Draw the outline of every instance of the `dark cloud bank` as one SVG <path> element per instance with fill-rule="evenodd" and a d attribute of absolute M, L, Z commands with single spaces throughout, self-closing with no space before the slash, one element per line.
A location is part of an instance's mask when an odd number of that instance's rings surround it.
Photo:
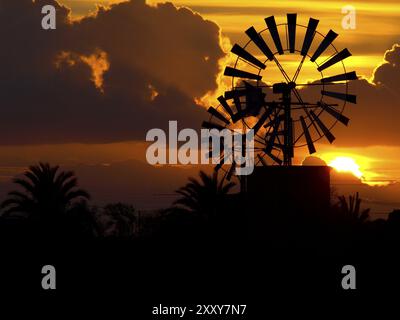
<path fill-rule="evenodd" d="M 371 84 L 365 80 L 357 81 L 354 85 L 354 90 L 358 97 L 358 104 L 354 106 L 349 105 L 345 112 L 350 116 L 351 120 L 347 133 L 351 139 L 349 145 L 400 145 L 400 44 L 395 44 L 392 48 L 385 53 L 383 63 L 375 69 Z"/>
<path fill-rule="evenodd" d="M 1 1 L 0 24 L 2 47 L 0 54 L 0 105 L 2 110 L 0 120 L 0 144 L 60 143 L 71 142 L 96 143 L 138 139 L 143 140 L 148 129 L 156 127 L 166 127 L 168 120 L 177 120 L 182 126 L 199 127 L 205 112 L 193 101 L 216 88 L 216 75 L 219 70 L 218 61 L 224 54 L 220 46 L 218 26 L 185 8 L 177 8 L 167 3 L 152 7 L 139 0 L 114 5 L 109 9 L 99 9 L 97 16 L 87 17 L 78 22 L 71 23 L 69 19 L 69 9 L 49 0 L 43 1 L 20 0 L 16 1 Z M 46 31 L 41 28 L 41 7 L 52 3 L 57 9 L 57 30 Z"/>
<path fill-rule="evenodd" d="M 396 44 L 384 54 L 384 61 L 375 69 L 370 83 L 365 79 L 351 82 L 348 93 L 357 94 L 357 104 L 347 104 L 344 113 L 350 120 L 348 127 L 343 126 L 339 124 L 335 127 L 333 132 L 337 138 L 334 145 L 345 147 L 360 146 L 385 145 L 400 146 L 400 141 L 400 45 Z M 354 70 L 349 66 L 349 71 Z"/>
<path fill-rule="evenodd" d="M 177 8 L 169 3 L 150 6 L 139 0 L 114 5 L 109 9 L 100 9 L 96 16 L 86 17 L 81 21 L 72 23 L 69 19 L 69 9 L 49 0 L 30 0 L 8 1 L 0 0 L 0 30 L 3 48 L 0 52 L 0 106 L 2 110 L 0 120 L 0 144 L 64 143 L 68 142 L 99 143 L 129 140 L 144 140 L 147 130 L 156 127 L 166 128 L 168 120 L 178 120 L 181 126 L 199 128 L 206 112 L 194 103 L 196 99 L 217 88 L 216 77 L 219 71 L 219 61 L 224 55 L 220 45 L 218 26 L 185 8 Z M 396 45 L 386 52 L 384 62 L 375 70 L 372 83 L 362 80 L 352 83 L 349 91 L 358 95 L 358 105 L 347 105 L 345 113 L 351 120 L 348 128 L 338 125 L 334 130 L 336 146 L 399 145 L 400 97 L 400 45 Z M 47 31 L 41 29 L 41 7 L 46 4 L 53 4 L 57 9 L 57 30 Z"/>

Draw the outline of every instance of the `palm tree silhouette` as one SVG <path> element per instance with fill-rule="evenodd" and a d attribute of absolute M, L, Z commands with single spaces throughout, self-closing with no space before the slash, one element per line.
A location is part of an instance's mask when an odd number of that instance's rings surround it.
<path fill-rule="evenodd" d="M 341 213 L 345 219 L 354 224 L 361 224 L 369 219 L 369 215 L 370 209 L 366 209 L 362 210 L 361 205 L 362 200 L 360 199 L 358 191 L 354 196 L 350 195 L 348 202 L 345 196 L 339 196 L 339 202 L 337 205 L 339 208 Z"/>
<path fill-rule="evenodd" d="M 106 221 L 101 223 L 102 229 L 102 234 L 106 236 L 114 236 L 126 238 L 133 237 L 137 231 L 137 213 L 135 209 L 132 205 L 121 203 L 111 203 L 106 205 L 101 213 L 101 220 Z"/>
<path fill-rule="evenodd" d="M 226 183 L 224 178 L 219 181 L 218 176 L 218 172 L 214 171 L 212 175 L 208 175 L 203 171 L 199 172 L 200 179 L 199 181 L 191 177 L 186 185 L 175 191 L 182 197 L 175 201 L 174 204 L 180 208 L 192 213 L 215 214 L 220 210 L 228 193 L 235 185 L 235 183 L 231 182 Z"/>
<path fill-rule="evenodd" d="M 25 171 L 22 178 L 14 178 L 13 182 L 19 186 L 22 187 L 23 191 L 12 191 L 8 193 L 8 198 L 1 205 L 4 216 L 11 216 L 18 215 L 32 219 L 45 220 L 49 219 L 51 220 L 65 214 L 74 209 L 78 201 L 84 201 L 90 198 L 89 194 L 85 191 L 77 187 L 77 179 L 72 171 L 60 171 L 58 166 L 53 167 L 46 163 L 39 163 L 39 165 L 30 166 L 29 170 Z"/>

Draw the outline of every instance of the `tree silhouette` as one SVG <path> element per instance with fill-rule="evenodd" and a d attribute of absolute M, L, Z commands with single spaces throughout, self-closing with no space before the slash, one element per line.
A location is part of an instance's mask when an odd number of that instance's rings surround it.
<path fill-rule="evenodd" d="M 185 210 L 194 213 L 200 213 L 215 214 L 222 206 L 227 194 L 236 184 L 232 182 L 225 183 L 225 179 L 223 178 L 219 181 L 217 171 L 213 171 L 213 175 L 207 175 L 204 171 L 200 171 L 199 176 L 200 176 L 200 180 L 191 177 L 186 185 L 175 191 L 182 197 L 175 201 L 173 204 Z"/>
<path fill-rule="evenodd" d="M 65 214 L 74 209 L 74 205 L 79 201 L 90 199 L 89 193 L 77 187 L 77 179 L 72 171 L 60 171 L 58 166 L 53 167 L 46 163 L 39 163 L 39 165 L 30 166 L 29 170 L 25 171 L 22 178 L 14 178 L 13 182 L 23 189 L 23 191 L 12 191 L 8 193 L 8 198 L 3 202 L 1 206 L 4 216 L 13 216 L 17 215 L 37 220 L 44 220 L 53 219 Z"/>
<path fill-rule="evenodd" d="M 102 211 L 100 215 L 100 223 L 103 236 L 111 236 L 127 238 L 135 236 L 137 224 L 136 210 L 132 205 L 121 203 L 112 203 L 106 205 Z"/>
<path fill-rule="evenodd" d="M 229 191 L 236 185 L 231 182 L 226 183 L 224 178 L 218 179 L 218 172 L 214 170 L 213 174 L 209 175 L 200 170 L 199 175 L 200 179 L 190 177 L 188 183 L 184 186 L 175 191 L 181 197 L 173 203 L 173 206 L 163 211 L 159 232 L 162 239 L 194 241 L 210 239 L 217 235 L 221 236 L 228 223 L 227 214 L 231 219 L 232 211 L 228 208 L 227 195 Z"/>
<path fill-rule="evenodd" d="M 353 196 L 349 195 L 349 200 L 348 202 L 345 196 L 339 196 L 339 201 L 338 206 L 345 219 L 352 223 L 362 223 L 369 219 L 369 215 L 370 209 L 361 210 L 361 199 L 358 192 Z"/>

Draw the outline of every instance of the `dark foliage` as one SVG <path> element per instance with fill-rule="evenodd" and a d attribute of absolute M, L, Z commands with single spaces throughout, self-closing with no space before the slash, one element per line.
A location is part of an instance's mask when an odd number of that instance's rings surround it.
<path fill-rule="evenodd" d="M 41 163 L 36 166 L 31 166 L 22 176 L 14 179 L 15 184 L 19 186 L 19 190 L 9 192 L 8 197 L 2 204 L 3 213 L 0 217 L 0 237 L 62 239 L 89 239 L 95 237 L 115 238 L 137 240 L 143 239 L 162 240 L 175 240 L 179 242 L 204 241 L 254 244 L 253 233 L 263 235 L 257 241 L 273 248 L 315 247 L 339 250 L 346 248 L 379 248 L 383 246 L 396 246 L 400 240 L 400 210 L 394 210 L 386 220 L 369 220 L 369 210 L 361 210 L 361 199 L 358 194 L 346 198 L 340 195 L 337 202 L 326 212 L 309 213 L 293 210 L 271 213 L 268 207 L 253 207 L 244 194 L 230 194 L 235 184 L 218 177 L 216 171 L 209 175 L 201 171 L 198 179 L 190 178 L 187 184 L 176 191 L 180 196 L 171 207 L 154 216 L 144 217 L 130 204 L 112 203 L 100 208 L 92 207 L 88 205 L 89 194 L 78 187 L 77 179 L 72 171 L 63 171 L 57 166 L 53 167 L 48 164 Z M 250 227 L 255 210 L 259 211 L 264 220 L 255 227 Z"/>
<path fill-rule="evenodd" d="M 58 165 L 53 167 L 46 163 L 39 163 L 39 165 L 30 166 L 28 170 L 24 172 L 23 176 L 14 178 L 13 181 L 20 189 L 8 193 L 8 198 L 0 205 L 3 210 L 2 215 L 3 219 L 7 219 L 7 223 L 16 226 L 23 226 L 25 236 L 33 235 L 45 238 L 50 236 L 56 238 L 62 237 L 66 235 L 71 236 L 91 236 L 95 234 L 94 222 L 86 203 L 90 196 L 85 190 L 78 188 L 78 184 L 77 179 L 72 171 L 61 171 Z"/>
<path fill-rule="evenodd" d="M 131 205 L 122 203 L 112 203 L 105 206 L 98 214 L 98 223 L 101 235 L 107 237 L 133 238 L 133 237 L 137 236 L 137 221 L 136 212 L 135 208 Z"/>

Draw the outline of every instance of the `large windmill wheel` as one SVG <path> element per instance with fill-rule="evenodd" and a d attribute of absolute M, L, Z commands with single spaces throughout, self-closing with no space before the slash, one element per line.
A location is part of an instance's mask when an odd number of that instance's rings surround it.
<path fill-rule="evenodd" d="M 314 143 L 324 137 L 331 144 L 335 139 L 331 130 L 339 122 L 346 126 L 350 120 L 342 114 L 347 103 L 356 103 L 356 96 L 348 92 L 350 80 L 357 80 L 356 72 L 347 72 L 343 61 L 351 55 L 348 49 L 338 51 L 332 43 L 339 35 L 330 29 L 326 36 L 317 31 L 319 20 L 310 18 L 307 26 L 297 23 L 297 14 L 287 14 L 287 22 L 277 25 L 273 15 L 265 19 L 267 28 L 259 32 L 252 26 L 245 32 L 249 40 L 244 46 L 234 45 L 231 52 L 237 56 L 235 65 L 226 67 L 224 75 L 232 78 L 232 88 L 219 98 L 219 107 L 209 107 L 210 120 L 203 122 L 203 127 L 220 129 L 247 128 L 255 129 L 255 141 L 256 165 L 291 165 L 295 148 L 307 146 L 310 154 L 317 152 Z M 224 169 L 229 181 L 234 171 L 235 163 L 231 162 L 230 167 Z M 308 76 L 318 80 L 311 81 L 300 80 L 306 64 Z M 216 167 L 217 171 L 225 167 L 222 162 Z M 293 64 L 297 67 L 292 69 L 292 75 L 287 70 Z M 225 155 L 221 154 L 221 160 Z"/>

